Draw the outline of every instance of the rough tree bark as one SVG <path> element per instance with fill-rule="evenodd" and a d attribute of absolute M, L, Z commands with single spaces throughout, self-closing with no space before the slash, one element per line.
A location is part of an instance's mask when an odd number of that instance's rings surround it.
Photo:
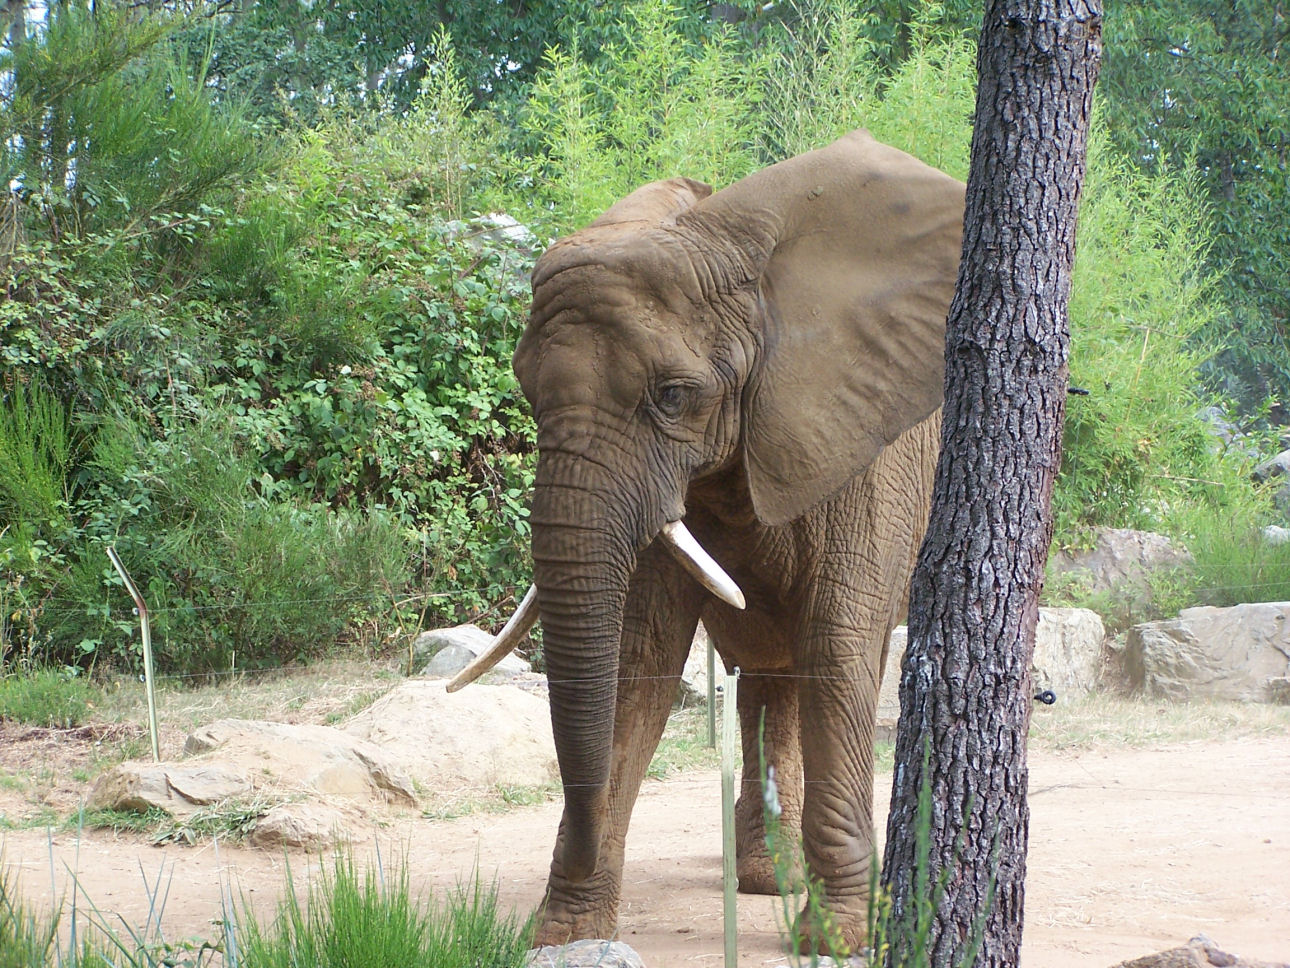
<path fill-rule="evenodd" d="M 902 670 L 895 776 L 882 874 L 892 904 L 887 964 L 959 965 L 975 936 L 981 940 L 976 965 L 1016 966 L 1020 952 L 1028 823 L 1026 745 L 1032 699 L 1029 673 L 1044 567 L 1052 532 L 1050 497 L 1059 462 L 1066 390 L 1069 335 L 1066 314 L 1075 244 L 1075 216 L 1084 173 L 1087 124 L 1101 47 L 1100 0 L 989 0 L 978 53 L 979 81 L 960 273 L 947 324 L 945 420 L 930 523 L 918 560 L 911 593 L 908 647 Z M 916 829 L 919 795 L 926 783 L 931 795 L 931 825 L 926 846 L 926 879 L 920 879 Z M 934 903 L 921 943 L 914 940 L 920 900 Z"/>

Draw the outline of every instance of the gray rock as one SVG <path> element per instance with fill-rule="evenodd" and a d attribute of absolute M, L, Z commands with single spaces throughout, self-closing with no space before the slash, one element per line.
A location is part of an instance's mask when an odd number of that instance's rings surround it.
<path fill-rule="evenodd" d="M 413 669 L 421 669 L 420 675 L 433 678 L 451 678 L 488 648 L 493 636 L 473 624 L 453 627 L 423 632 L 414 641 L 411 648 Z M 532 671 L 529 663 L 512 653 L 502 660 L 488 675 L 504 678 Z"/>
<path fill-rule="evenodd" d="M 1099 615 L 1091 610 L 1076 608 L 1040 608 L 1032 664 L 1032 680 L 1036 690 L 1053 690 L 1059 698 L 1087 694 L 1098 683 L 1104 659 L 1105 630 Z"/>
<path fill-rule="evenodd" d="M 1287 964 L 1251 960 L 1220 950 L 1216 944 L 1208 938 L 1202 935 L 1191 939 L 1187 945 L 1119 963 L 1113 968 L 1290 968 Z"/>
<path fill-rule="evenodd" d="M 250 795 L 254 785 L 245 773 L 222 764 L 191 764 L 125 762 L 112 768 L 98 778 L 87 801 L 87 808 L 94 810 L 115 810 L 127 812 L 145 812 L 151 809 L 160 809 L 176 817 L 187 817 L 205 807 L 229 798 Z"/>
<path fill-rule="evenodd" d="M 1263 528 L 1261 533 L 1265 542 L 1270 545 L 1280 545 L 1290 542 L 1290 528 L 1273 525 L 1268 525 Z"/>
<path fill-rule="evenodd" d="M 1088 593 L 1130 588 L 1147 590 L 1149 576 L 1154 571 L 1178 567 L 1191 561 L 1190 553 L 1176 547 L 1164 535 L 1125 529 L 1096 529 L 1094 548 L 1080 551 L 1060 551 L 1050 557 L 1050 568 L 1054 574 L 1071 574 L 1082 579 Z"/>
<path fill-rule="evenodd" d="M 1239 604 L 1230 608 L 1198 607 L 1183 610 L 1177 618 L 1135 626 L 1127 633 L 1123 662 L 1131 685 L 1152 696 L 1177 700 L 1198 699 L 1218 699 L 1257 702 L 1273 702 L 1273 679 L 1290 675 L 1290 603 Z"/>
<path fill-rule="evenodd" d="M 499 785 L 544 785 L 559 777 L 551 731 L 549 705 L 539 697 L 513 686 L 475 683 L 451 694 L 442 680 L 410 678 L 344 723 L 344 732 L 379 753 L 398 771 L 419 781 L 429 797 L 453 791 L 465 796 L 492 792 Z"/>
<path fill-rule="evenodd" d="M 332 807 L 304 802 L 278 804 L 256 823 L 249 837 L 249 843 L 254 847 L 275 849 L 292 848 L 311 850 L 324 850 L 345 843 L 348 839 L 347 831 L 351 824 L 342 812 Z"/>
<path fill-rule="evenodd" d="M 1086 694 L 1098 684 L 1105 655 L 1105 630 L 1098 614 L 1088 609 L 1041 608 L 1037 625 L 1035 647 L 1032 662 L 1032 678 L 1036 691 L 1049 688 L 1060 697 Z M 899 626 L 893 630 L 878 702 L 879 739 L 888 725 L 899 716 L 898 695 L 901 665 L 907 642 L 907 627 Z"/>
<path fill-rule="evenodd" d="M 1280 477 L 1290 476 L 1290 448 L 1257 465 L 1251 473 L 1252 480 L 1260 483 Z"/>
<path fill-rule="evenodd" d="M 602 940 L 580 940 L 561 946 L 545 946 L 531 951 L 525 963 L 528 968 L 645 968 L 644 963 L 638 953 L 626 943 Z"/>
<path fill-rule="evenodd" d="M 218 754 L 221 759 L 256 765 L 257 787 L 271 788 L 279 792 L 314 792 L 330 796 L 414 806 L 418 803 L 411 780 L 380 747 L 342 730 L 327 726 L 286 724 L 263 721 L 226 719 L 207 725 L 189 736 L 184 747 L 186 755 Z"/>

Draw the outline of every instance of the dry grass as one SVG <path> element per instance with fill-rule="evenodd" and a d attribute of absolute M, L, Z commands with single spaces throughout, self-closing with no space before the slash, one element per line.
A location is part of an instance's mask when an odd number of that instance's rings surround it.
<path fill-rule="evenodd" d="M 1091 750 L 1111 748 L 1143 748 L 1188 742 L 1290 733 L 1290 707 L 1236 702 L 1178 702 L 1096 693 L 1069 700 L 1061 699 L 1052 707 L 1036 705 L 1032 718 L 1031 746 L 1048 750 Z"/>

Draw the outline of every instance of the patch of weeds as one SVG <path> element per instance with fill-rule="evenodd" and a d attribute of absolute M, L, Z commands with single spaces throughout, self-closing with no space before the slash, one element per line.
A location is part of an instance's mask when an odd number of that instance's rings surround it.
<path fill-rule="evenodd" d="M 447 821 L 479 813 L 499 813 L 515 807 L 536 805 L 548 802 L 558 796 L 561 787 L 556 783 L 535 785 L 498 785 L 491 794 L 485 794 L 475 797 L 461 797 L 435 802 L 422 809 L 421 816 L 425 819 L 435 821 Z"/>
<path fill-rule="evenodd" d="M 389 688 L 378 688 L 361 692 L 349 698 L 342 707 L 330 712 L 325 716 L 323 721 L 325 725 L 334 726 L 348 719 L 369 706 L 389 692 Z"/>
<path fill-rule="evenodd" d="M 151 808 L 144 812 L 109 809 L 87 811 L 75 815 L 69 820 L 69 824 L 79 825 L 87 829 L 106 829 L 116 833 L 130 832 L 139 834 L 150 833 L 168 824 L 172 818 L 167 812 L 159 808 Z"/>
<path fill-rule="evenodd" d="M 707 768 L 717 769 L 720 764 L 720 751 L 708 745 L 708 723 L 706 709 L 698 706 L 674 712 L 669 718 L 662 737 L 649 766 L 647 776 L 654 779 L 659 779 L 688 770 Z"/>
<path fill-rule="evenodd" d="M 87 716 L 94 693 L 92 685 L 73 671 L 47 668 L 4 676 L 0 681 L 0 718 L 20 722 L 39 727 L 68 728 L 82 724 Z"/>
<path fill-rule="evenodd" d="M 1283 734 L 1290 730 L 1290 707 L 1265 704 L 1217 701 L 1180 703 L 1164 700 L 1091 693 L 1081 697 L 1059 697 L 1059 701 L 1033 717 L 1030 734 L 1031 748 L 1070 750 L 1145 748 L 1175 743 L 1208 740 L 1218 737 L 1230 740 L 1246 736 Z"/>
<path fill-rule="evenodd" d="M 225 933 L 235 940 L 239 968 L 268 968 L 281 965 L 345 965 L 349 968 L 384 968 L 391 965 L 468 965 L 521 966 L 531 943 L 532 922 L 502 915 L 495 885 L 485 889 L 475 877 L 443 899 L 424 902 L 412 897 L 405 865 L 392 872 L 379 862 L 360 874 L 350 856 L 337 856 L 333 871 L 312 884 L 302 898 L 289 878 L 287 895 L 267 930 L 247 909 L 245 924 L 229 924 Z"/>
<path fill-rule="evenodd" d="M 42 808 L 33 813 L 14 818 L 7 815 L 0 814 L 0 831 L 7 830 L 18 831 L 45 828 L 55 828 L 61 826 L 61 817 L 51 808 Z"/>
<path fill-rule="evenodd" d="M 241 842 L 246 840 L 257 824 L 277 802 L 268 798 L 258 796 L 249 798 L 229 798 L 183 818 L 166 818 L 169 822 L 165 823 L 154 839 L 157 844 L 169 843 L 194 844 L 210 839 L 217 838 L 224 841 Z"/>

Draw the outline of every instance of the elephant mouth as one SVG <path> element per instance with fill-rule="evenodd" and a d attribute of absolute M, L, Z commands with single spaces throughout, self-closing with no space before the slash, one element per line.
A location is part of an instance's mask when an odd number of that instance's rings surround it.
<path fill-rule="evenodd" d="M 659 533 L 665 544 L 685 570 L 705 588 L 723 601 L 742 611 L 746 605 L 745 597 L 736 583 L 705 550 L 679 519 L 665 524 Z M 446 687 L 447 692 L 454 692 L 476 680 L 494 667 L 513 651 L 539 618 L 537 599 L 537 586 L 533 584 L 524 596 L 516 611 L 484 652 L 453 678 Z"/>

